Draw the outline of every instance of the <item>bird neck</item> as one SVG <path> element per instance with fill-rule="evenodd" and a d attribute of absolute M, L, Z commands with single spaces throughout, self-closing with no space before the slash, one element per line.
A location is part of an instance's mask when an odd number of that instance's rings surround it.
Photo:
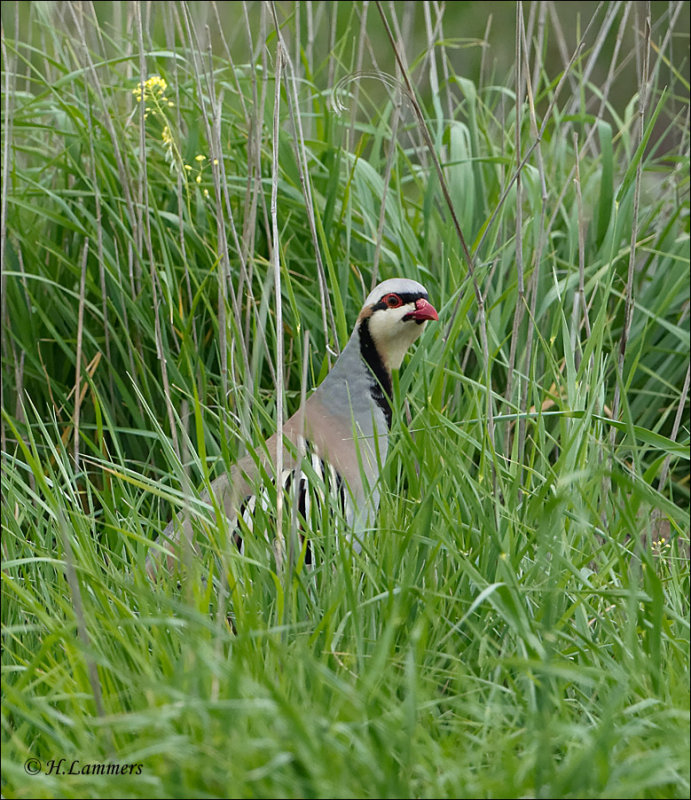
<path fill-rule="evenodd" d="M 375 345 L 369 327 L 369 318 L 365 318 L 361 322 L 356 332 L 358 334 L 361 358 L 368 368 L 374 378 L 371 385 L 371 397 L 384 414 L 388 429 L 390 429 L 392 420 L 392 408 L 391 404 L 392 386 L 391 372 L 386 366 L 382 357 Z"/>
<path fill-rule="evenodd" d="M 371 436 L 375 431 L 380 438 L 388 434 L 392 421 L 391 392 L 391 374 L 377 350 L 370 334 L 366 318 L 355 329 L 342 353 L 318 389 L 321 401 L 336 414 L 355 419 L 365 436 Z"/>

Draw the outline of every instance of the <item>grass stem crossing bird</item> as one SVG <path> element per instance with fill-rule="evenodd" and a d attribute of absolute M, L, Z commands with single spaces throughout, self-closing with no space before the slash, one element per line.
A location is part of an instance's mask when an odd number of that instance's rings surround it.
<path fill-rule="evenodd" d="M 251 530 L 253 517 L 260 506 L 265 512 L 275 494 L 262 489 L 262 477 L 271 476 L 298 506 L 297 510 L 304 519 L 310 515 L 315 498 L 324 497 L 324 492 L 335 494 L 349 529 L 356 538 L 374 521 L 379 505 L 378 477 L 387 453 L 391 419 L 392 370 L 398 369 L 406 352 L 421 334 L 428 321 L 439 319 L 437 312 L 429 301 L 426 289 L 419 283 L 409 279 L 388 279 L 376 286 L 365 301 L 347 345 L 324 380 L 298 411 L 283 424 L 282 476 L 276 476 L 277 434 L 271 436 L 260 451 L 247 455 L 209 485 L 218 508 L 225 516 L 237 544 L 241 547 L 243 524 Z M 173 568 L 178 544 L 183 536 L 192 541 L 192 529 L 189 519 L 173 518 L 147 557 L 147 570 L 153 578 L 162 550 L 168 553 L 168 567 Z M 308 489 L 310 474 L 321 485 L 316 493 Z M 201 498 L 209 503 L 210 495 L 207 491 Z"/>

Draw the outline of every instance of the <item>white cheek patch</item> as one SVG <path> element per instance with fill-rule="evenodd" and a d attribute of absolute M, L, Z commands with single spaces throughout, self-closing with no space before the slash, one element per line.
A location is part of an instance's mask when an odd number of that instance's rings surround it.
<path fill-rule="evenodd" d="M 369 331 L 376 348 L 388 369 L 398 369 L 409 347 L 421 335 L 427 323 L 418 324 L 414 319 L 406 320 L 404 318 L 415 311 L 415 303 L 409 303 L 401 307 L 397 308 L 378 309 L 369 317 Z"/>

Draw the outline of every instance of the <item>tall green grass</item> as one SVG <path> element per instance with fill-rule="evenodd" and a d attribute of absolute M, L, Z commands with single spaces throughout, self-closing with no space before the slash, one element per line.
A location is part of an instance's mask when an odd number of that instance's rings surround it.
<path fill-rule="evenodd" d="M 3 4 L 2 382 L 3 524 L 2 789 L 4 797 L 689 797 L 689 304 L 689 199 L 688 4 L 589 4 L 571 27 L 563 4 L 504 5 L 501 14 L 515 13 L 515 41 L 495 43 L 489 18 L 484 40 L 465 40 L 457 4 Z M 400 274 L 423 281 L 439 313 L 394 382 L 396 409 L 379 518 L 359 556 L 329 530 L 314 531 L 326 558 L 311 572 L 297 559 L 281 573 L 259 534 L 243 557 L 229 543 L 221 522 L 208 522 L 202 556 L 182 551 L 179 571 L 151 583 L 143 566 L 149 544 L 183 505 L 200 519 L 215 519 L 196 491 L 274 429 L 278 405 L 292 413 L 343 348 L 364 296 L 376 280 Z M 87 765 L 137 764 L 134 774 L 102 775 Z M 510 72 L 497 72 L 508 46 L 515 52 Z M 473 81 L 468 56 L 482 53 Z"/>

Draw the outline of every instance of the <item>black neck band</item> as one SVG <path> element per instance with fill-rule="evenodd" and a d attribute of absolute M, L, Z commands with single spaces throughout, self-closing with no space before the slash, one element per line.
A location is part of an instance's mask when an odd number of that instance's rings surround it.
<path fill-rule="evenodd" d="M 373 374 L 373 379 L 371 387 L 371 395 L 384 414 L 389 429 L 391 427 L 392 417 L 391 397 L 392 389 L 391 375 L 385 366 L 382 359 L 375 346 L 369 328 L 369 318 L 365 317 L 361 322 L 359 332 L 361 356 Z"/>

